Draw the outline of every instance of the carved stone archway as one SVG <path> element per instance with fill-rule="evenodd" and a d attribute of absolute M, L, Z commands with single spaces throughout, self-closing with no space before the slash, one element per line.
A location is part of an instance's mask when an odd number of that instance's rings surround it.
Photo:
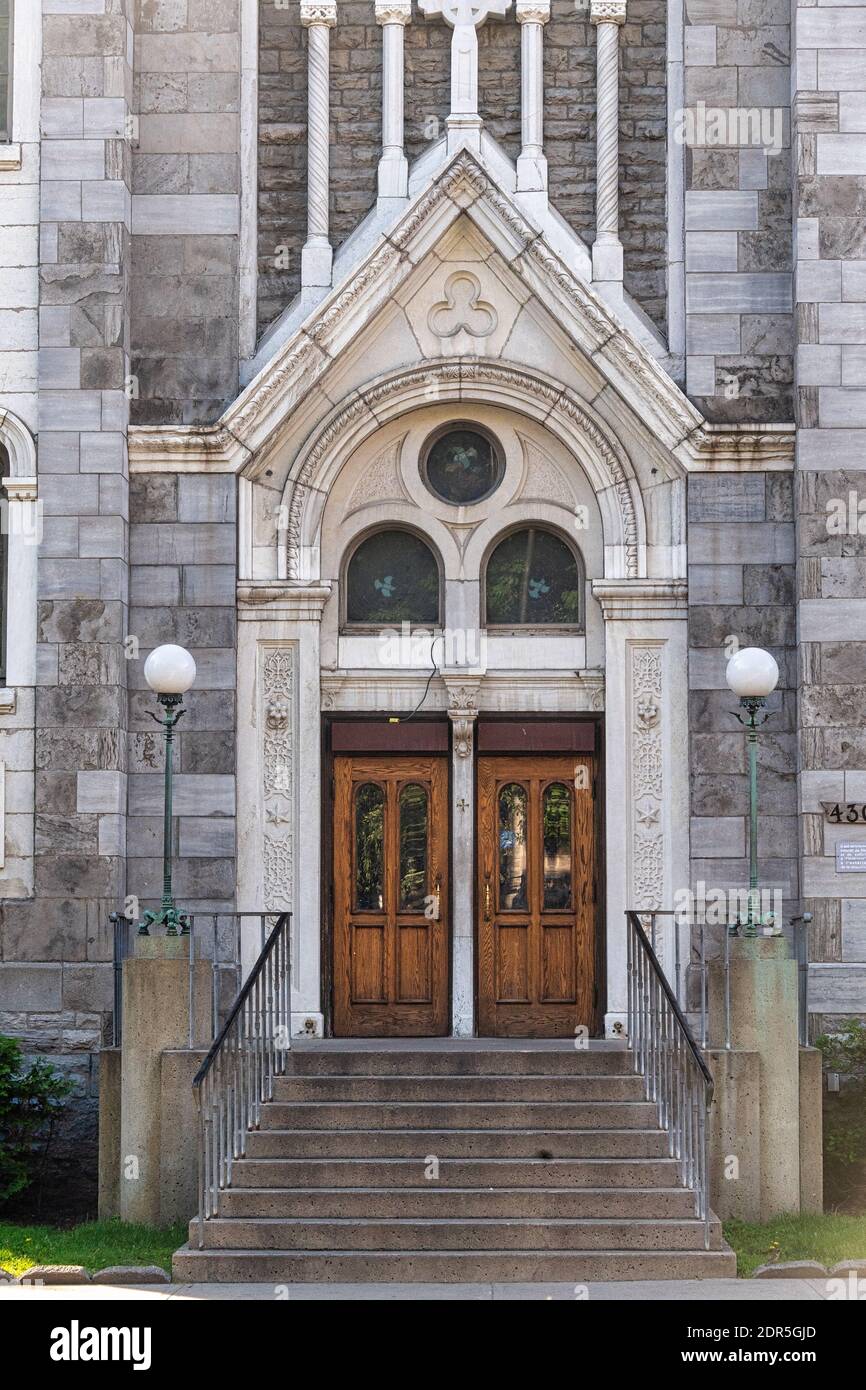
<path fill-rule="evenodd" d="M 495 361 L 442 359 L 378 378 L 339 405 L 312 431 L 294 460 L 282 499 L 287 532 L 280 570 L 289 580 L 309 583 L 318 581 L 318 540 L 325 500 L 336 476 L 352 452 L 385 423 L 409 411 L 431 403 L 466 402 L 501 405 L 540 422 L 567 446 L 584 470 L 598 499 L 604 532 L 605 578 L 639 579 L 646 575 L 647 526 L 642 497 L 632 463 L 621 443 L 578 395 L 542 373 Z"/>

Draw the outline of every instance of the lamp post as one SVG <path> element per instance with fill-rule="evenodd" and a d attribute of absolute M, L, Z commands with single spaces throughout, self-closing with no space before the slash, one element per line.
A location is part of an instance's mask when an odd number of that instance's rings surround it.
<path fill-rule="evenodd" d="M 163 718 L 151 713 L 151 717 L 163 728 L 165 741 L 163 873 L 163 891 L 159 911 L 144 911 L 139 928 L 139 935 L 149 935 L 150 926 L 164 926 L 168 937 L 189 932 L 189 918 L 177 910 L 172 891 L 172 853 L 171 849 L 172 821 L 173 736 L 175 727 L 185 711 L 181 706 L 184 694 L 191 688 L 196 676 L 195 660 L 187 650 L 175 644 L 166 644 L 155 649 L 147 658 L 144 668 L 145 679 L 165 710 Z"/>
<path fill-rule="evenodd" d="M 740 697 L 740 706 L 745 712 L 745 718 L 739 713 L 734 715 L 747 731 L 747 742 L 749 762 L 750 834 L 750 886 L 747 919 L 736 924 L 743 929 L 742 935 L 753 936 L 757 934 L 755 907 L 758 885 L 758 862 L 757 839 L 758 828 L 757 789 L 757 730 L 769 716 L 758 717 L 758 713 L 765 705 L 766 699 L 776 687 L 779 676 L 778 665 L 770 653 L 762 649 L 751 647 L 742 649 L 731 657 L 726 667 L 726 681 L 732 692 Z"/>

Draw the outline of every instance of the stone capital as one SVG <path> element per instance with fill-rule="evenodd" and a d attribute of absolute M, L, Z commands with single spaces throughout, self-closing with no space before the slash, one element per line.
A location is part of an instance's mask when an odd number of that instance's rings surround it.
<path fill-rule="evenodd" d="M 592 582 L 592 593 L 601 605 L 605 621 L 617 620 L 636 621 L 675 619 L 682 620 L 687 619 L 687 582 L 683 579 L 597 579 Z"/>
<path fill-rule="evenodd" d="M 23 477 L 13 475 L 1 479 L 2 487 L 10 500 L 19 501 L 36 501 L 38 493 L 37 477 Z"/>
<path fill-rule="evenodd" d="M 550 0 L 517 0 L 516 9 L 516 19 L 519 24 L 531 23 L 546 24 L 550 18 Z"/>
<path fill-rule="evenodd" d="M 319 25 L 327 27 L 336 26 L 337 12 L 336 0 L 300 0 L 300 17 L 303 27 L 309 27 Z"/>
<path fill-rule="evenodd" d="M 375 7 L 375 18 L 377 23 L 382 25 L 394 24 L 404 26 L 411 22 L 411 0 L 376 0 Z"/>
<path fill-rule="evenodd" d="M 618 25 L 623 25 L 626 21 L 627 0 L 590 0 L 590 22 L 596 25 L 607 23 Z"/>

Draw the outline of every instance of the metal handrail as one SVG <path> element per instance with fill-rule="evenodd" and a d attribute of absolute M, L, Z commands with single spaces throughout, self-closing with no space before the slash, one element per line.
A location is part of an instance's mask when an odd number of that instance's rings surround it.
<path fill-rule="evenodd" d="M 258 939 L 263 947 L 270 925 L 279 918 L 279 912 L 222 910 L 214 912 L 187 913 L 188 930 L 185 934 L 188 941 L 188 1048 L 210 1044 L 217 1034 L 224 1011 L 223 998 L 236 996 L 241 985 L 243 942 L 246 938 Z M 112 1047 L 119 1047 L 122 1042 L 122 971 L 124 961 L 134 954 L 138 928 L 138 908 L 134 913 L 121 909 L 108 915 L 113 929 L 113 976 Z M 201 1019 L 195 1007 L 197 990 L 196 969 L 204 961 L 211 969 L 210 1019 L 206 1036 L 201 1036 Z M 228 954 L 221 954 L 221 938 L 229 930 Z M 226 975 L 234 976 L 230 993 Z"/>
<path fill-rule="evenodd" d="M 644 1077 L 646 1099 L 656 1104 L 659 1126 L 667 1133 L 670 1156 L 678 1160 L 681 1182 L 694 1191 L 696 1216 L 704 1222 L 705 1249 L 710 1246 L 710 1223 L 707 1115 L 713 1099 L 713 1078 L 636 911 L 627 911 L 628 1045 L 634 1056 L 634 1070 Z"/>
<path fill-rule="evenodd" d="M 273 1098 L 273 1077 L 284 1074 L 290 1045 L 290 913 L 283 913 L 269 935 L 226 1020 L 193 1081 L 198 1140 L 198 1220 L 199 1248 L 204 1245 L 204 1222 L 219 1215 L 219 1193 L 231 1185 L 233 1161 L 244 1156 L 248 1132 L 258 1127 L 263 1103 Z"/>

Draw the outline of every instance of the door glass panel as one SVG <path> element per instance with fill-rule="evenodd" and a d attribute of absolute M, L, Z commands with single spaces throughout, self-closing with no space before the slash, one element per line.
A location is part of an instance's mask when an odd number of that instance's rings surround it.
<path fill-rule="evenodd" d="M 385 796 L 384 789 L 376 783 L 364 783 L 357 788 L 355 796 L 355 844 L 354 848 L 355 910 L 382 910 L 384 906 L 383 885 L 384 843 L 384 818 Z"/>
<path fill-rule="evenodd" d="M 409 784 L 402 788 L 399 798 L 400 856 L 400 910 L 423 912 L 427 890 L 428 821 L 428 801 L 426 788 L 418 784 Z"/>
<path fill-rule="evenodd" d="M 543 905 L 545 909 L 569 909 L 572 901 L 572 869 L 571 796 L 569 788 L 562 783 L 553 783 L 545 789 L 543 796 Z"/>
<path fill-rule="evenodd" d="M 525 789 L 518 784 L 507 784 L 499 791 L 499 905 L 501 910 L 527 910 L 528 905 L 526 824 L 527 798 Z"/>

